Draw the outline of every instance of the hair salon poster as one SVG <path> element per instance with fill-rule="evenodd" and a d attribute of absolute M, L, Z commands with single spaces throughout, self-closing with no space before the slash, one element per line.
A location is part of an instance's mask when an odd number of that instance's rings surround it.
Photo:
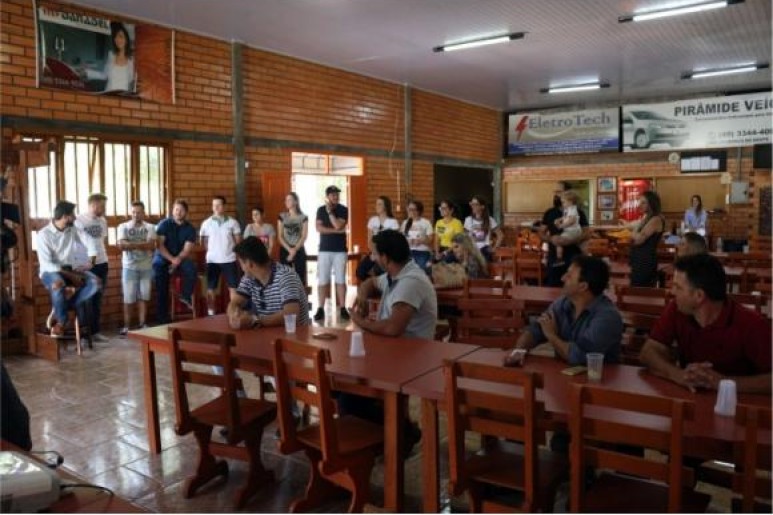
<path fill-rule="evenodd" d="M 38 51 L 38 86 L 79 91 L 96 94 L 139 98 L 164 103 L 174 103 L 173 56 L 173 31 L 148 24 L 128 23 L 100 15 L 83 13 L 75 7 L 41 3 L 36 6 Z"/>

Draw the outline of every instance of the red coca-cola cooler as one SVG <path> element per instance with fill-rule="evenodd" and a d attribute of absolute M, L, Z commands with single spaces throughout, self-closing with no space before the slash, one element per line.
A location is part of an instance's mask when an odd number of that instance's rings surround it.
<path fill-rule="evenodd" d="M 652 179 L 628 179 L 619 181 L 618 196 L 618 202 L 619 208 L 618 219 L 628 222 L 636 220 L 640 218 L 642 214 L 639 208 L 638 201 L 643 192 L 653 189 Z"/>

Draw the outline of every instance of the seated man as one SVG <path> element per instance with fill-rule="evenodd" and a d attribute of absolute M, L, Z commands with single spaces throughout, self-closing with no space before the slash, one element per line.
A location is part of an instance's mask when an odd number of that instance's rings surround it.
<path fill-rule="evenodd" d="M 717 389 L 720 379 L 735 379 L 738 392 L 771 393 L 771 324 L 757 313 L 727 298 L 725 271 L 719 260 L 707 253 L 680 258 L 675 264 L 673 287 L 674 300 L 667 306 L 650 333 L 650 337 L 642 349 L 640 359 L 652 373 L 694 390 L 698 388 Z M 678 357 L 678 364 L 672 357 L 670 349 L 675 341 Z"/>
<path fill-rule="evenodd" d="M 433 339 L 437 320 L 437 300 L 435 290 L 426 273 L 412 260 L 408 243 L 404 235 L 395 230 L 385 230 L 372 237 L 372 259 L 386 272 L 380 276 L 371 278 L 362 283 L 359 288 L 355 308 L 352 313 L 352 319 L 356 325 L 369 332 L 396 337 L 402 336 L 429 339 Z M 367 317 L 368 299 L 381 294 L 380 309 L 376 320 L 372 320 Z"/>
<path fill-rule="evenodd" d="M 677 258 L 692 255 L 709 253 L 705 238 L 696 232 L 688 232 L 684 234 L 676 248 Z"/>
<path fill-rule="evenodd" d="M 244 273 L 235 294 L 228 305 L 227 312 L 232 327 L 240 329 L 263 326 L 276 326 L 284 324 L 284 314 L 297 314 L 296 324 L 300 326 L 309 325 L 308 301 L 305 289 L 298 275 L 293 268 L 272 261 L 265 246 L 257 237 L 251 236 L 242 241 L 233 248 Z"/>
<path fill-rule="evenodd" d="M 546 341 L 550 343 L 558 357 L 566 361 L 571 365 L 586 365 L 586 353 L 604 353 L 606 362 L 619 362 L 623 323 L 620 313 L 610 299 L 604 293 L 609 283 L 609 267 L 602 259 L 590 256 L 580 255 L 575 256 L 563 278 L 563 296 L 554 301 L 546 311 L 522 333 L 516 344 L 516 349 L 530 349 L 536 345 Z M 506 360 L 507 365 L 516 365 L 523 357 L 522 353 L 513 352 Z"/>
<path fill-rule="evenodd" d="M 376 234 L 372 240 L 372 259 L 386 272 L 380 276 L 370 278 L 360 285 L 355 306 L 351 316 L 354 323 L 366 331 L 387 336 L 433 339 L 437 320 L 437 298 L 434 288 L 425 271 L 412 260 L 408 241 L 400 231 L 389 229 Z M 338 398 L 340 412 L 355 415 L 380 424 L 384 423 L 383 404 L 378 400 L 350 394 L 341 394 Z M 421 437 L 421 431 L 415 423 L 406 418 L 404 429 L 406 456 Z M 368 299 L 380 294 L 382 299 L 376 321 L 367 317 Z"/>
<path fill-rule="evenodd" d="M 47 323 L 52 336 L 63 336 L 68 318 L 67 311 L 72 303 L 81 315 L 90 312 L 87 302 L 98 292 L 100 287 L 98 277 L 87 271 L 91 262 L 79 258 L 79 254 L 85 254 L 85 249 L 74 227 L 75 216 L 74 212 L 75 204 L 65 201 L 60 201 L 55 205 L 53 221 L 37 233 L 37 251 L 40 267 L 39 271 L 41 280 L 50 293 L 53 310 Z"/>

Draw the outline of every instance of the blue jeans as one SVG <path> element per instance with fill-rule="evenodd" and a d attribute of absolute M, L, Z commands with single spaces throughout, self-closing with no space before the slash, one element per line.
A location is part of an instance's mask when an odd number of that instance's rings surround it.
<path fill-rule="evenodd" d="M 165 260 L 159 261 L 153 260 L 153 269 L 158 302 L 157 305 L 157 320 L 159 324 L 164 324 L 169 323 L 170 319 L 169 312 L 169 284 L 170 280 L 169 267 L 170 263 Z M 198 274 L 196 266 L 191 259 L 185 259 L 174 272 L 182 275 L 182 286 L 181 297 L 189 301 L 191 300 Z"/>
<path fill-rule="evenodd" d="M 66 299 L 64 286 L 71 285 L 59 272 L 44 272 L 41 276 L 41 280 L 46 288 L 50 293 L 56 321 L 61 324 L 65 324 L 68 318 L 67 313 L 68 309 L 73 307 L 80 312 L 85 306 L 99 290 L 98 280 L 96 276 L 89 272 L 82 272 L 84 283 L 70 300 Z M 53 286 L 57 281 L 61 282 L 61 287 L 54 289 Z"/>
<path fill-rule="evenodd" d="M 432 254 L 428 251 L 423 251 L 411 250 L 411 255 L 416 264 L 423 270 L 426 272 L 428 263 L 431 261 Z"/>

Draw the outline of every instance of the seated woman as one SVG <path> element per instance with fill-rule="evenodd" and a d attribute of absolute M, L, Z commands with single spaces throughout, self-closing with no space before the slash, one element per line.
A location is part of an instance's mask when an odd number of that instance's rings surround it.
<path fill-rule="evenodd" d="M 468 279 L 488 278 L 488 265 L 486 260 L 472 240 L 466 233 L 461 233 L 455 235 L 452 239 L 451 249 L 457 262 L 463 265 Z"/>
<path fill-rule="evenodd" d="M 702 203 L 702 199 L 700 195 L 693 195 L 691 198 L 691 207 L 685 211 L 684 222 L 684 232 L 696 232 L 702 236 L 706 236 L 707 218 L 707 213 L 703 208 Z"/>

